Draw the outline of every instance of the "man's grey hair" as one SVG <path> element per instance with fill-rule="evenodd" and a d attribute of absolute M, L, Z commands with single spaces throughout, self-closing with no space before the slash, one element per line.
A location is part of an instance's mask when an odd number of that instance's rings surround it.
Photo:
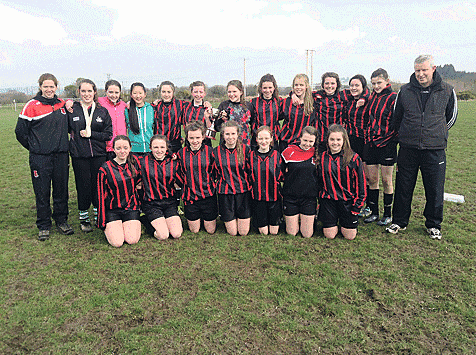
<path fill-rule="evenodd" d="M 421 64 L 428 61 L 431 67 L 435 66 L 434 65 L 434 60 L 433 56 L 428 54 L 423 54 L 425 55 L 420 55 L 415 59 L 414 64 Z"/>

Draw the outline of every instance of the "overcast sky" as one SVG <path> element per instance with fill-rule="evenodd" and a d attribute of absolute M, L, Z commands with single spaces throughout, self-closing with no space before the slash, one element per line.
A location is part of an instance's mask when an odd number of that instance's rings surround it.
<path fill-rule="evenodd" d="M 314 50 L 313 64 L 314 82 L 319 82 L 320 75 L 329 70 L 347 78 L 359 73 L 369 78 L 372 71 L 380 67 L 386 68 L 393 80 L 406 82 L 412 72 L 414 58 L 421 53 L 433 53 L 437 64 L 453 64 L 457 70 L 476 71 L 476 1 L 422 1 L 400 0 L 387 1 L 367 0 L 300 1 L 248 0 L 233 1 L 211 0 L 194 1 L 104 0 L 58 0 L 40 1 L 24 0 L 6 1 L 0 0 L 0 88 L 29 86 L 35 85 L 40 74 L 50 72 L 56 75 L 62 86 L 70 84 L 78 77 L 90 78 L 102 87 L 109 75 L 128 86 L 135 81 L 141 81 L 148 87 L 155 86 L 164 80 L 170 80 L 179 86 L 186 85 L 195 80 L 205 81 L 208 85 L 225 84 L 232 79 L 244 79 L 243 65 L 246 57 L 246 84 L 257 83 L 262 75 L 268 73 L 274 74 L 280 86 L 290 86 L 295 74 L 306 72 L 306 50 Z"/>

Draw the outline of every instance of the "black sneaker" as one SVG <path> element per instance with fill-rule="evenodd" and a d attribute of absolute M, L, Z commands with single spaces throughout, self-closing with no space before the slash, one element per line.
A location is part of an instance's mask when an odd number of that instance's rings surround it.
<path fill-rule="evenodd" d="M 93 231 L 93 228 L 90 222 L 89 221 L 85 221 L 80 223 L 80 227 L 82 232 L 88 233 Z"/>
<path fill-rule="evenodd" d="M 67 222 L 62 222 L 64 223 L 57 224 L 57 228 L 62 234 L 66 235 L 70 235 L 74 234 L 74 230 L 72 228 Z"/>
<path fill-rule="evenodd" d="M 373 214 L 368 217 L 364 219 L 364 223 L 371 223 L 377 221 L 379 219 L 379 215 Z"/>
<path fill-rule="evenodd" d="M 41 241 L 45 241 L 49 239 L 50 231 L 48 230 L 41 230 L 39 231 L 38 240 Z"/>
<path fill-rule="evenodd" d="M 363 208 L 359 214 L 359 217 L 365 218 L 369 217 L 372 213 L 370 208 L 369 207 L 365 207 L 364 210 Z"/>
<path fill-rule="evenodd" d="M 385 216 L 381 218 L 376 224 L 380 226 L 384 226 L 388 225 L 392 222 L 392 218 L 388 216 Z"/>

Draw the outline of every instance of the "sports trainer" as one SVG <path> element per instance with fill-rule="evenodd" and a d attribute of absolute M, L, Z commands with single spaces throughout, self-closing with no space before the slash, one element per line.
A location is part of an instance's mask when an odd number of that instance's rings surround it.
<path fill-rule="evenodd" d="M 446 152 L 448 132 L 455 122 L 457 117 L 457 99 L 453 87 L 443 81 L 436 69 L 432 55 L 421 55 L 414 60 L 415 71 L 410 78 L 410 82 L 402 87 L 397 97 L 395 105 L 394 120 L 400 146 L 398 154 L 395 195 L 392 224 L 386 230 L 394 235 L 408 226 L 411 209 L 412 197 L 419 169 L 421 171 L 426 199 L 424 214 L 426 220 L 425 225 L 431 239 L 442 239 L 441 224 L 443 217 L 443 204 L 446 161 Z"/>

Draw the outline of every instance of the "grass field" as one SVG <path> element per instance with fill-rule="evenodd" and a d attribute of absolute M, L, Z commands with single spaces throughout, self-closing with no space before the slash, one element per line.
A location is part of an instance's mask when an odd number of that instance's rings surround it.
<path fill-rule="evenodd" d="M 70 220 L 77 233 L 65 237 L 54 231 L 47 242 L 38 242 L 35 224 L 36 214 L 28 164 L 28 153 L 15 141 L 14 130 L 18 113 L 6 108 L 0 109 L 0 179 L 1 229 L 0 354 L 190 354 L 470 354 L 476 352 L 476 177 L 474 163 L 476 152 L 476 102 L 462 102 L 458 120 L 450 132 L 446 192 L 465 195 L 465 204 L 446 203 L 442 241 L 430 240 L 424 228 L 423 212 L 424 196 L 420 181 L 415 194 L 409 229 L 395 236 L 387 234 L 377 226 L 361 226 L 356 240 L 351 242 L 340 237 L 335 240 L 326 240 L 319 229 L 310 240 L 280 234 L 274 237 L 254 234 L 244 237 L 229 237 L 220 223 L 217 235 L 183 233 L 182 239 L 159 242 L 145 234 L 137 245 L 115 249 L 109 246 L 100 230 L 87 234 L 80 233 L 72 173 L 70 184 Z"/>

